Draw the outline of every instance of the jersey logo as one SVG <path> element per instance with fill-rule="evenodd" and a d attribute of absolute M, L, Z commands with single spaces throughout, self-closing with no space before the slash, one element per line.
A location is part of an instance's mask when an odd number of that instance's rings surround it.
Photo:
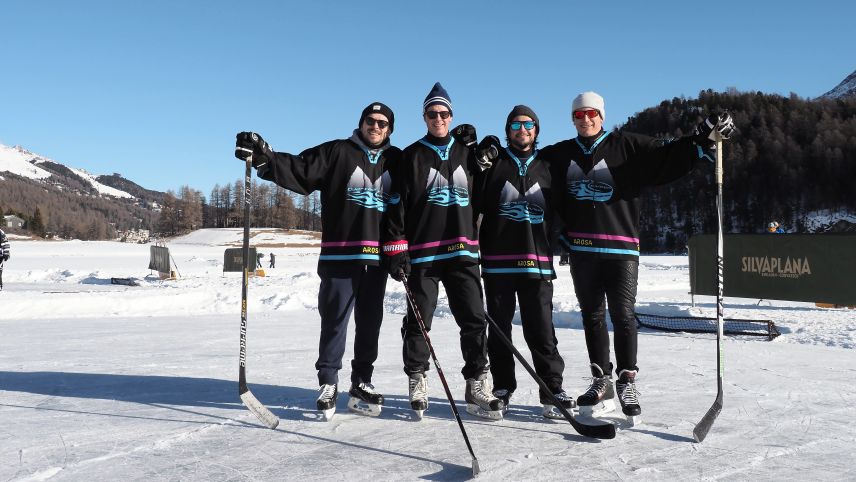
<path fill-rule="evenodd" d="M 531 224 L 539 224 L 543 222 L 544 218 L 544 212 L 546 204 L 544 196 L 540 186 L 537 182 L 522 196 L 510 182 L 506 182 L 500 194 L 499 215 L 516 222 L 528 222 Z"/>
<path fill-rule="evenodd" d="M 388 205 L 393 205 L 399 203 L 400 197 L 398 194 L 390 195 L 389 192 L 391 184 L 391 179 L 387 170 L 377 181 L 372 182 L 359 166 L 357 167 L 349 179 L 346 196 L 346 200 L 353 202 L 358 205 L 370 209 L 374 209 L 384 213 Z"/>
<path fill-rule="evenodd" d="M 436 169 L 432 168 L 429 171 L 426 189 L 429 203 L 445 207 L 456 205 L 463 207 L 469 206 L 470 201 L 468 187 L 468 181 L 463 166 L 459 166 L 453 173 L 451 185 Z"/>
<path fill-rule="evenodd" d="M 567 170 L 567 177 L 568 193 L 576 199 L 581 201 L 588 200 L 598 202 L 604 202 L 609 201 L 612 197 L 614 189 L 614 181 L 607 165 L 605 159 L 601 159 L 592 169 L 588 174 L 584 173 L 582 169 L 575 161 L 572 160 Z"/>

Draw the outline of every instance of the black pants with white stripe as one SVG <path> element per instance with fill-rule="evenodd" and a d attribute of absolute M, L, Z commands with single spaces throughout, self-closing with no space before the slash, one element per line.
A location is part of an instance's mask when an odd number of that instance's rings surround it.
<path fill-rule="evenodd" d="M 413 268 L 408 280 L 413 297 L 428 331 L 430 332 L 439 292 L 439 285 L 442 281 L 447 296 L 450 309 L 459 328 L 460 338 L 460 346 L 464 361 L 464 365 L 461 371 L 465 378 L 474 378 L 488 370 L 486 330 L 480 273 L 477 265 L 463 266 L 453 264 L 427 268 Z M 412 311 L 408 308 L 408 315 L 404 318 L 402 328 L 404 371 L 409 375 L 426 372 L 429 368 L 430 352 Z"/>
<path fill-rule="evenodd" d="M 614 332 L 615 355 L 617 364 L 616 374 L 625 369 L 637 371 L 637 324 L 635 318 L 635 306 L 638 278 L 638 260 L 602 259 L 595 256 L 574 253 L 571 257 L 570 269 L 574 283 L 574 287 L 581 311 L 590 363 L 597 364 L 606 375 L 611 371 L 609 337 L 605 316 L 607 305 Z"/>
<path fill-rule="evenodd" d="M 553 393 L 562 392 L 564 362 L 557 348 L 557 341 L 552 320 L 552 304 L 553 286 L 551 280 L 533 279 L 511 276 L 486 276 L 484 279 L 488 313 L 508 338 L 512 340 L 512 320 L 518 303 L 520 308 L 520 316 L 524 339 L 531 352 L 534 369 Z M 495 328 L 489 325 L 488 346 L 491 372 L 495 389 L 506 389 L 513 392 L 517 387 L 514 357 L 511 351 L 494 332 Z"/>

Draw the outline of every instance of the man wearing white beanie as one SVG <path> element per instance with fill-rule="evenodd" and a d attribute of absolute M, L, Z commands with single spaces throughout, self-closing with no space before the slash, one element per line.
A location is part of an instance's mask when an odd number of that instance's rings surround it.
<path fill-rule="evenodd" d="M 635 385 L 637 371 L 637 335 L 634 308 L 638 281 L 640 197 L 642 187 L 671 182 L 690 172 L 701 158 L 710 157 L 714 130 L 727 139 L 735 129 L 729 114 L 713 114 L 700 124 L 695 134 L 671 141 L 666 141 L 626 132 L 604 130 L 605 104 L 603 97 L 589 90 L 578 95 L 572 102 L 572 121 L 577 131 L 577 137 L 543 148 L 539 157 L 550 161 L 558 214 L 565 225 L 560 240 L 570 251 L 570 268 L 582 316 L 592 376 L 590 388 L 576 400 L 582 414 L 592 414 L 615 409 L 608 332 L 605 317 L 607 304 L 614 330 L 616 387 L 623 412 L 633 424 L 640 420 L 641 410 Z"/>

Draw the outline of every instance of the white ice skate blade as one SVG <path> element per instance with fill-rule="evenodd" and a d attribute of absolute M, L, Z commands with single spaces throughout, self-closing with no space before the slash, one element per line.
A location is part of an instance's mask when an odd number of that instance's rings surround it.
<path fill-rule="evenodd" d="M 356 397 L 350 396 L 348 403 L 348 408 L 353 412 L 363 415 L 374 417 L 379 416 L 382 410 L 380 405 L 368 403 Z"/>
<path fill-rule="evenodd" d="M 636 416 L 629 415 L 625 415 L 625 416 L 631 427 L 634 427 L 642 424 L 642 416 L 640 415 L 634 415 Z"/>
<path fill-rule="evenodd" d="M 477 405 L 468 403 L 467 406 L 467 412 L 472 415 L 489 420 L 496 421 L 503 419 L 503 414 L 501 410 L 493 411 L 485 410 Z"/>
<path fill-rule="evenodd" d="M 414 415 L 416 420 L 420 422 L 423 418 L 423 414 L 425 410 L 413 410 Z"/>
<path fill-rule="evenodd" d="M 605 399 L 599 403 L 591 406 L 585 405 L 578 405 L 579 414 L 586 416 L 597 417 L 615 411 L 615 404 L 614 399 Z"/>
<path fill-rule="evenodd" d="M 324 421 L 329 421 L 332 419 L 336 409 L 335 407 L 329 409 L 321 411 Z"/>
<path fill-rule="evenodd" d="M 565 417 L 559 409 L 553 405 L 549 404 L 543 404 L 543 408 L 542 415 L 546 418 L 553 420 L 565 420 Z"/>

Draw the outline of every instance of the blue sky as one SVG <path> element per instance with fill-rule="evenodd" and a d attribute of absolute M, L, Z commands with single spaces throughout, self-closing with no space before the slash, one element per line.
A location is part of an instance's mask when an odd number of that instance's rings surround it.
<path fill-rule="evenodd" d="M 396 112 L 393 143 L 403 148 L 425 134 L 420 105 L 435 81 L 443 82 L 453 101 L 455 123 L 473 123 L 481 135 L 501 133 L 506 115 L 515 104 L 529 104 L 541 118 L 541 146 L 576 135 L 569 118 L 571 99 L 582 90 L 594 90 L 606 97 L 606 126 L 614 126 L 641 110 L 677 96 L 695 97 L 702 89 L 756 91 L 814 97 L 825 93 L 856 69 L 856 42 L 851 29 L 856 10 L 851 1 L 774 1 L 529 2 L 507 1 L 410 2 L 406 1 L 229 2 L 221 1 L 11 1 L 0 5 L 0 144 L 19 145 L 68 165 L 99 174 L 119 173 L 144 187 L 163 191 L 188 185 L 208 195 L 213 185 L 233 182 L 242 175 L 242 165 L 233 156 L 234 134 L 245 129 L 261 133 L 276 150 L 296 153 L 328 140 L 347 137 L 357 125 L 361 109 L 373 100 L 383 101 Z"/>

